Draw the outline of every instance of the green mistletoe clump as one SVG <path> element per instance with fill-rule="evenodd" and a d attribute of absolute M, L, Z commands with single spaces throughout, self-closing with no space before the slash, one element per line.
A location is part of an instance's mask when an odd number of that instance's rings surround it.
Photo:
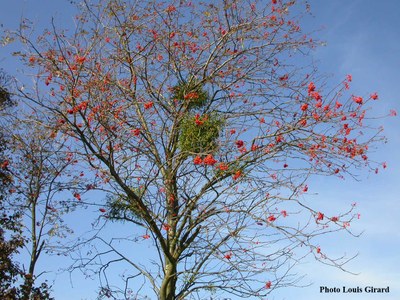
<path fill-rule="evenodd" d="M 218 146 L 218 139 L 224 125 L 223 119 L 216 113 L 201 113 L 206 109 L 202 109 L 210 104 L 210 97 L 208 93 L 204 88 L 204 84 L 200 83 L 192 78 L 186 82 L 182 82 L 173 88 L 173 99 L 180 102 L 185 109 L 185 113 L 180 124 L 180 131 L 178 147 L 186 156 L 203 155 L 216 152 Z"/>
<path fill-rule="evenodd" d="M 208 102 L 209 98 L 208 92 L 204 90 L 202 85 L 194 80 L 190 80 L 189 82 L 183 82 L 173 88 L 173 96 L 172 94 L 173 99 L 181 102 L 186 104 L 189 110 L 202 107 Z"/>
<path fill-rule="evenodd" d="M 0 86 L 0 108 L 4 104 L 8 102 L 10 102 L 10 95 L 8 91 L 4 88 Z"/>
<path fill-rule="evenodd" d="M 111 196 L 109 195 L 107 200 L 108 212 L 108 219 L 115 221 L 138 221 L 142 219 L 140 211 L 141 211 L 136 202 L 130 200 L 127 196 L 121 195 Z M 143 197 L 143 190 L 139 189 L 133 188 L 133 190 L 139 197 Z"/>
<path fill-rule="evenodd" d="M 216 151 L 218 147 L 218 139 L 224 123 L 221 117 L 216 114 L 204 114 L 204 115 L 189 113 L 183 120 L 180 127 L 179 146 L 182 152 L 188 153 L 189 155 L 204 154 L 212 153 Z"/>

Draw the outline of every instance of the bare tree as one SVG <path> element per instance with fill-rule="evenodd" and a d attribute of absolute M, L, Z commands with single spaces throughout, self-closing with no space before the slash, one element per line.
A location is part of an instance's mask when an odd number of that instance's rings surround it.
<path fill-rule="evenodd" d="M 69 168 L 75 164 L 72 156 L 66 152 L 67 147 L 57 141 L 51 128 L 45 126 L 44 117 L 40 117 L 31 112 L 30 115 L 25 115 L 25 108 L 17 105 L 11 105 L 11 80 L 9 77 L 7 88 L 1 89 L 9 94 L 4 96 L 4 106 L 1 113 L 0 131 L 2 135 L 1 162 L 2 196 L 1 202 L 2 220 L 2 246 L 4 273 L 2 277 L 7 289 L 3 289 L 2 294 L 7 299 L 50 299 L 49 287 L 46 281 L 39 285 L 37 280 L 40 275 L 36 270 L 39 259 L 45 253 L 55 252 L 55 245 L 50 243 L 50 240 L 64 239 L 71 231 L 64 223 L 61 215 L 74 209 L 76 205 L 67 199 L 64 191 L 78 190 L 83 181 L 76 178 L 79 174 L 73 175 Z M 5 231 L 12 237 L 9 241 L 5 241 Z M 24 257 L 29 257 L 29 262 L 24 262 Z"/>
<path fill-rule="evenodd" d="M 15 124 L 9 146 L 12 170 L 13 186 L 10 190 L 11 195 L 8 200 L 8 206 L 20 212 L 23 216 L 21 224 L 26 241 L 25 245 L 30 261 L 22 264 L 25 275 L 24 289 L 26 300 L 35 292 L 35 282 L 42 273 L 35 272 L 39 259 L 43 254 L 56 252 L 57 247 L 54 243 L 66 238 L 71 231 L 62 218 L 63 214 L 72 211 L 77 204 L 70 201 L 64 191 L 78 190 L 79 185 L 69 169 L 70 166 L 74 165 L 74 161 L 66 155 L 64 145 L 55 142 L 51 132 L 39 124 L 31 123 L 27 117 L 23 120 L 18 119 L 6 124 Z"/>

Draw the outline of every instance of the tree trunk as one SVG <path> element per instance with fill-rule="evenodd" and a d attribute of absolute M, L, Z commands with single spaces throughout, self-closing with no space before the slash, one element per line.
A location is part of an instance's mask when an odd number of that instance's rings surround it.
<path fill-rule="evenodd" d="M 177 267 L 176 262 L 171 262 L 167 257 L 164 269 L 164 277 L 160 290 L 159 300 L 175 300 L 176 287 L 177 277 Z"/>

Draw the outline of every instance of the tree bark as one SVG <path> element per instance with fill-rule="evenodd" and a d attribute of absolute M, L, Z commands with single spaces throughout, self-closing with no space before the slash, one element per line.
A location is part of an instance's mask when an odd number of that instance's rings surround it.
<path fill-rule="evenodd" d="M 176 262 L 174 262 L 166 258 L 166 261 L 164 269 L 164 278 L 161 285 L 160 291 L 159 300 L 174 300 L 175 298 L 176 287 L 177 277 L 177 266 Z"/>

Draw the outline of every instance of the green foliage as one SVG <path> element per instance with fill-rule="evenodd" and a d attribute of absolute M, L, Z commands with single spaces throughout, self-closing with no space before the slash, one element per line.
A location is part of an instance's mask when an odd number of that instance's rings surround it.
<path fill-rule="evenodd" d="M 217 142 L 224 123 L 223 119 L 216 114 L 196 114 L 192 111 L 205 106 L 209 101 L 209 94 L 204 90 L 203 85 L 192 79 L 191 79 L 186 82 L 183 82 L 173 88 L 173 99 L 180 101 L 187 105 L 188 112 L 185 115 L 180 125 L 180 133 L 178 146 L 182 152 L 187 155 L 204 154 L 212 153 L 216 151 L 218 147 L 218 143 Z"/>
<path fill-rule="evenodd" d="M 114 221 L 127 221 L 131 220 L 138 221 L 142 219 L 140 211 L 138 205 L 134 202 L 124 195 L 119 195 L 115 196 L 108 196 L 107 202 L 108 210 L 108 218 Z M 140 197 L 144 196 L 143 195 L 143 190 L 139 189 L 134 189 L 135 193 Z"/>
<path fill-rule="evenodd" d="M 14 286 L 23 273 L 21 269 L 16 261 L 14 256 L 18 254 L 25 242 L 21 234 L 22 233 L 21 226 L 21 215 L 17 213 L 12 214 L 7 214 L 0 199 L 0 209 L 2 213 L 0 220 L 0 294 L 7 299 L 16 299 L 19 292 L 18 287 Z"/>
<path fill-rule="evenodd" d="M 21 296 L 17 298 L 23 300 L 28 299 L 39 300 L 54 300 L 54 298 L 50 296 L 51 288 L 46 282 L 41 283 L 40 286 L 37 287 L 33 285 L 35 281 L 36 278 L 33 277 L 29 274 L 25 274 L 25 279 L 24 283 L 20 288 L 21 292 Z"/>
<path fill-rule="evenodd" d="M 0 86 L 0 106 L 3 106 L 4 104 L 5 103 L 10 102 L 10 95 L 8 91 L 4 88 Z"/>
<path fill-rule="evenodd" d="M 188 82 L 184 82 L 178 85 L 173 88 L 173 99 L 181 101 L 187 103 L 189 111 L 191 109 L 203 107 L 209 100 L 209 96 L 207 92 L 203 88 L 200 84 L 192 80 Z"/>
<path fill-rule="evenodd" d="M 197 115 L 189 114 L 181 121 L 179 141 L 178 145 L 181 151 L 190 155 L 212 153 L 216 151 L 218 147 L 217 141 L 220 135 L 221 130 L 224 124 L 224 122 L 222 118 L 216 114 L 205 115 L 195 114 Z"/>
<path fill-rule="evenodd" d="M 12 101 L 11 99 L 11 95 L 9 89 L 11 82 L 11 77 L 4 73 L 4 72 L 1 68 L 0 70 L 0 109 L 2 109 L 7 106 L 10 106 Z"/>

